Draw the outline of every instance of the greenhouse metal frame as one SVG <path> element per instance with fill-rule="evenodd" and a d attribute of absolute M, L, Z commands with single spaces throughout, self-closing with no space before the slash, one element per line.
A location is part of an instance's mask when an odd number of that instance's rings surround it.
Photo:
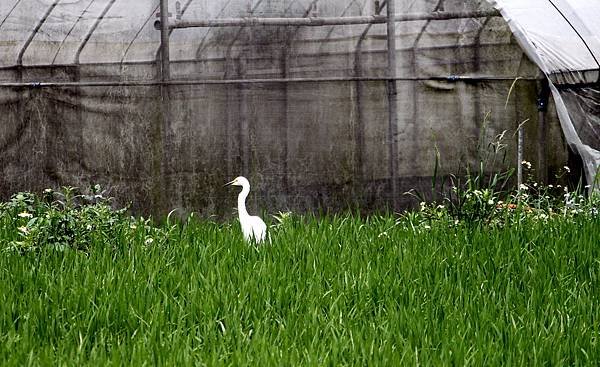
<path fill-rule="evenodd" d="M 160 36 L 160 44 L 155 61 L 161 73 L 155 80 L 41 81 L 24 80 L 22 71 L 29 67 L 24 65 L 24 57 L 36 36 L 62 0 L 53 0 L 19 51 L 15 65 L 2 66 L 0 69 L 17 71 L 17 82 L 0 82 L 1 88 L 24 89 L 86 87 L 139 86 L 160 88 L 162 99 L 164 124 L 168 124 L 170 116 L 170 90 L 171 86 L 196 85 L 230 85 L 276 83 L 366 82 L 372 81 L 385 82 L 387 92 L 388 124 L 387 141 L 390 157 L 398 156 L 397 127 L 397 81 L 441 81 L 450 83 L 461 82 L 510 81 L 515 79 L 510 77 L 487 75 L 443 75 L 423 77 L 416 76 L 397 76 L 396 45 L 395 29 L 397 22 L 426 21 L 412 46 L 416 47 L 431 22 L 467 18 L 485 18 L 483 29 L 490 18 L 502 16 L 497 10 L 485 10 L 458 12 L 444 11 L 444 0 L 439 0 L 433 12 L 396 14 L 395 0 L 375 1 L 374 14 L 366 16 L 348 16 L 341 14 L 337 17 L 319 17 L 319 1 L 312 1 L 302 17 L 283 18 L 279 17 L 262 17 L 253 15 L 263 1 L 249 1 L 248 17 L 189 20 L 184 16 L 194 0 L 186 0 L 184 4 L 176 2 L 175 13 L 168 13 L 173 4 L 166 0 L 161 0 L 152 15 L 146 19 L 144 26 L 152 24 Z M 193 79 L 184 80 L 171 77 L 170 36 L 179 29 L 211 27 L 216 28 L 235 27 L 239 29 L 267 26 L 318 27 L 341 25 L 368 25 L 355 48 L 356 59 L 360 59 L 362 41 L 373 24 L 385 24 L 387 28 L 387 76 L 363 76 L 360 69 L 352 76 L 255 78 Z M 61 49 L 56 54 L 52 64 L 46 67 L 79 67 L 81 53 L 118 0 L 109 0 L 78 46 L 72 64 L 54 64 Z M 540 173 L 545 172 L 545 118 L 548 90 L 542 87 L 538 102 L 540 120 L 537 144 Z M 399 197 L 397 160 L 390 159 L 388 168 L 393 198 Z M 95 1 L 91 0 L 78 19 L 65 37 L 65 41 Z M 129 49 L 143 29 L 130 41 L 120 63 L 135 64 L 126 60 Z M 0 20 L 0 30 L 13 11 L 22 0 L 18 0 L 5 18 Z M 543 85 L 543 78 L 526 77 L 522 79 L 539 81 Z M 522 152 L 520 148 L 518 160 L 522 159 Z M 139 64 L 149 64 L 145 60 Z M 348 8 L 354 3 L 349 1 Z M 521 135 L 520 144 L 524 144 Z M 385 9 L 387 14 L 380 14 Z"/>

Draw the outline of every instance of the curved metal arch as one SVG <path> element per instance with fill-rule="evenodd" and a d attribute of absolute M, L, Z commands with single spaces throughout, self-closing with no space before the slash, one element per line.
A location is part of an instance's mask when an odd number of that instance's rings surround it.
<path fill-rule="evenodd" d="M 549 2 L 573 30 L 581 40 L 588 51 L 592 57 L 594 61 L 600 70 L 600 63 L 598 59 L 588 43 L 588 42 L 583 36 L 580 31 L 576 28 L 572 21 L 565 15 L 563 10 L 562 10 L 555 4 L 553 0 L 548 0 Z M 598 80 L 600 83 L 600 74 Z"/>
<path fill-rule="evenodd" d="M 11 9 L 6 16 L 0 23 L 0 29 L 3 26 L 6 21 L 12 14 L 12 13 L 21 2 L 23 0 L 18 0 Z"/>
<path fill-rule="evenodd" d="M 79 46 L 75 55 L 74 62 L 76 65 L 80 65 L 80 57 L 81 53 L 91 38 L 91 37 L 105 17 L 108 12 L 116 2 L 116 0 L 111 0 L 103 10 L 101 14 L 96 20 L 96 21 L 90 30 L 89 30 L 81 44 Z"/>
<path fill-rule="evenodd" d="M 231 55 L 231 51 L 233 47 L 238 40 L 243 31 L 246 27 L 243 26 L 238 28 L 236 33 L 232 40 L 227 47 L 227 49 L 225 59 L 228 60 Z M 251 8 L 249 13 L 252 14 L 258 9 L 261 4 L 262 4 L 263 0 L 258 0 L 256 4 Z M 229 68 L 226 68 L 225 73 L 225 78 L 227 78 L 227 75 L 229 71 Z"/>
<path fill-rule="evenodd" d="M 205 48 L 205 42 L 208 37 L 209 33 L 211 32 L 212 28 L 209 28 L 205 35 L 204 36 L 201 40 L 196 52 L 196 59 L 200 59 L 201 55 Z M 228 0 L 224 5 L 220 12 L 217 14 L 216 18 L 219 18 L 225 11 L 232 1 L 233 0 Z"/>
<path fill-rule="evenodd" d="M 62 0 L 55 0 L 46 11 L 44 15 L 40 20 L 34 29 L 31 33 L 23 46 L 20 50 L 18 54 L 17 61 L 17 67 L 21 67 L 23 63 L 23 57 L 28 48 L 39 31 L 51 14 L 52 12 L 60 2 Z"/>
<path fill-rule="evenodd" d="M 62 48 L 67 39 L 73 31 L 79 22 L 84 16 L 92 5 L 93 5 L 96 0 L 91 0 L 90 2 L 81 14 L 67 33 L 64 38 L 55 54 L 51 63 L 55 64 L 56 59 Z"/>
<path fill-rule="evenodd" d="M 357 0 L 351 0 L 341 13 L 340 17 L 344 17 L 350 8 L 355 5 L 360 9 L 360 10 L 362 14 L 362 9 L 358 3 L 357 4 Z M 327 34 L 320 44 L 319 50 L 318 52 L 320 53 L 325 43 L 326 42 L 330 39 L 331 35 L 335 29 L 336 26 L 331 26 Z"/>
<path fill-rule="evenodd" d="M 155 14 L 159 11 L 160 7 L 160 1 L 159 3 L 154 9 L 146 20 L 140 28 L 136 33 L 132 39 L 128 44 L 127 48 L 126 48 L 120 61 L 122 65 L 130 49 L 141 33 L 147 25 L 152 19 L 154 14 Z M 160 51 L 160 46 L 159 49 Z"/>
<path fill-rule="evenodd" d="M 416 48 L 425 31 L 431 22 L 431 20 L 427 20 L 421 29 L 414 42 L 413 43 L 413 49 L 417 49 Z M 443 6 L 445 0 L 439 0 L 436 6 L 433 10 L 432 12 L 435 12 L 440 10 Z"/>

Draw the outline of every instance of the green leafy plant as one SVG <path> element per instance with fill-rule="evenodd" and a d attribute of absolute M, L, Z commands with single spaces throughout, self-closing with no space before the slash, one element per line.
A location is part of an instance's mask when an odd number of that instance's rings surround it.
<path fill-rule="evenodd" d="M 63 251 L 69 249 L 86 251 L 96 243 L 109 244 L 115 241 L 125 225 L 123 220 L 125 209 L 116 210 L 112 208 L 109 198 L 105 197 L 98 186 L 94 186 L 88 193 L 78 193 L 78 189 L 71 187 L 66 187 L 58 191 L 47 189 L 40 196 L 33 193 L 17 193 L 1 208 L 3 221 L 6 230 L 12 230 L 14 234 L 6 247 L 12 250 L 23 252 L 50 249 Z"/>

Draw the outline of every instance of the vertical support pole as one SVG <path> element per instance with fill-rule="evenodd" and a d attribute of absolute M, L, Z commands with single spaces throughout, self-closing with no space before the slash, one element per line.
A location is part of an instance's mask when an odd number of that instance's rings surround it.
<path fill-rule="evenodd" d="M 537 103 L 538 113 L 538 154 L 538 179 L 540 183 L 547 184 L 547 151 L 546 147 L 547 131 L 546 119 L 548 107 L 550 92 L 549 84 L 547 79 L 543 79 L 539 91 Z"/>
<path fill-rule="evenodd" d="M 397 123 L 397 90 L 396 71 L 397 67 L 396 56 L 396 40 L 395 17 L 395 0 L 387 0 L 387 45 L 388 67 L 387 95 L 388 99 L 388 133 L 389 155 L 389 172 L 391 180 L 391 186 L 393 198 L 393 203 L 394 209 L 398 209 L 398 171 L 397 166 L 398 162 Z"/>
<path fill-rule="evenodd" d="M 517 158 L 517 183 L 519 191 L 523 182 L 523 165 L 522 163 L 524 159 L 524 127 L 521 123 L 518 128 L 518 135 Z"/>
<path fill-rule="evenodd" d="M 160 87 L 162 114 L 162 125 L 160 128 L 160 136 L 162 143 L 160 147 L 162 151 L 158 156 L 160 160 L 160 192 L 158 196 L 160 211 L 165 211 L 169 209 L 167 206 L 167 188 L 173 186 L 168 183 L 169 172 L 171 165 L 169 161 L 171 152 L 170 145 L 171 138 L 169 133 L 170 129 L 170 113 L 171 109 L 170 102 L 170 90 L 168 82 L 171 80 L 170 65 L 170 52 L 169 41 L 170 37 L 168 0 L 160 0 L 160 17 L 161 49 L 161 60 L 160 67 L 161 71 L 160 75 L 162 83 Z"/>
<path fill-rule="evenodd" d="M 160 0 L 160 4 L 161 40 L 161 80 L 164 82 L 168 82 L 170 79 L 170 58 L 169 37 L 170 39 L 169 23 L 168 0 Z"/>

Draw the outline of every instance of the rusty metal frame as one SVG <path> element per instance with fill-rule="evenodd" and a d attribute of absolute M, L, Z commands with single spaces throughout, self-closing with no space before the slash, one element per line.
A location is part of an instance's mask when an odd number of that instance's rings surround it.
<path fill-rule="evenodd" d="M 193 21 L 177 21 L 168 27 L 172 29 L 187 28 L 217 27 L 262 26 L 321 26 L 344 25 L 369 24 L 386 24 L 389 16 L 381 15 L 373 15 L 371 16 L 322 17 L 292 18 L 261 18 L 257 17 L 212 19 Z M 446 12 L 396 14 L 394 17 L 394 22 L 430 20 L 445 20 L 471 18 L 482 18 L 490 16 L 500 16 L 496 10 L 482 10 L 484 11 L 464 12 Z"/>
<path fill-rule="evenodd" d="M 58 88 L 81 87 L 145 87 L 165 85 L 176 86 L 213 85 L 244 84 L 295 83 L 345 82 L 386 82 L 391 79 L 388 77 L 308 77 L 306 78 L 283 78 L 261 79 L 216 79 L 194 80 L 172 80 L 165 82 L 159 80 L 137 81 L 118 81 L 96 82 L 0 82 L 0 88 Z M 472 76 L 450 75 L 448 76 L 418 77 L 400 77 L 390 78 L 396 81 L 439 81 L 451 83 L 461 82 L 470 83 L 495 82 L 513 82 L 515 77 Z M 524 77 L 519 80 L 534 81 L 542 80 L 537 77 Z"/>

